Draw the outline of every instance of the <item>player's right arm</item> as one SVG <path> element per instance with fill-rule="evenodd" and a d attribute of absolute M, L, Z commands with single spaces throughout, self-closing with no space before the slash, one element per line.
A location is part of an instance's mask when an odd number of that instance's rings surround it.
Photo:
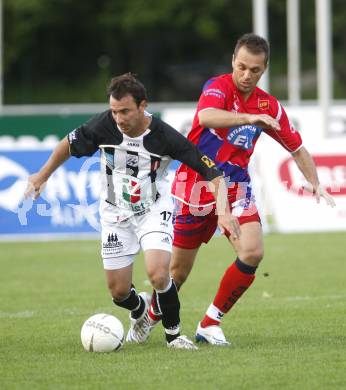
<path fill-rule="evenodd" d="M 199 124 L 204 127 L 215 128 L 226 128 L 248 124 L 255 125 L 269 130 L 280 131 L 280 126 L 276 119 L 266 114 L 257 114 L 239 113 L 227 111 L 222 109 L 211 108 L 207 108 L 203 110 L 198 112 Z"/>
<path fill-rule="evenodd" d="M 93 117 L 85 123 L 72 131 L 63 139 L 60 142 L 54 150 L 48 160 L 40 170 L 29 177 L 27 188 L 25 192 L 25 197 L 33 196 L 34 200 L 38 198 L 43 190 L 44 185 L 55 170 L 67 160 L 71 156 L 78 157 L 93 155 L 98 148 L 99 142 L 97 135 L 97 130 L 100 123 L 106 118 L 110 111 L 108 110 Z"/>
<path fill-rule="evenodd" d="M 40 195 L 44 188 L 44 185 L 47 181 L 53 172 L 61 165 L 70 157 L 70 153 L 69 142 L 66 136 L 57 146 L 52 153 L 47 161 L 42 167 L 39 171 L 28 177 L 28 181 L 27 188 L 25 192 L 25 197 L 33 196 L 34 199 L 37 199 Z"/>

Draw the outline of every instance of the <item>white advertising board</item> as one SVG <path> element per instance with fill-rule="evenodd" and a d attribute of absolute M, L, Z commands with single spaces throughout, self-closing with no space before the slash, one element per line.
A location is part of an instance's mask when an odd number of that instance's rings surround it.
<path fill-rule="evenodd" d="M 318 205 L 309 191 L 301 189 L 307 183 L 290 154 L 267 136 L 263 136 L 257 147 L 256 154 L 257 171 L 260 176 L 263 188 L 263 202 L 265 206 L 264 215 L 272 215 L 276 229 L 280 232 L 332 231 L 341 230 L 346 230 L 346 156 L 345 139 L 330 139 L 309 145 L 305 143 L 315 162 L 321 184 L 328 188 L 336 202 L 336 207 L 332 208 L 326 204 L 323 198 Z"/>

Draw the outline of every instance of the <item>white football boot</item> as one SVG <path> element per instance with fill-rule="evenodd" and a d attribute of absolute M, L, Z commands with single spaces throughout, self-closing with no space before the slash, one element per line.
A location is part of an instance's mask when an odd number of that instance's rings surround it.
<path fill-rule="evenodd" d="M 168 348 L 179 349 L 184 349 L 197 350 L 198 348 L 194 343 L 185 336 L 184 335 L 180 335 L 182 336 L 179 336 L 172 341 L 168 343 L 167 341 L 167 344 Z"/>
<path fill-rule="evenodd" d="M 203 328 L 201 327 L 200 323 L 199 323 L 197 328 L 195 337 L 197 342 L 203 342 L 208 343 L 213 345 L 224 346 L 229 346 L 232 344 L 231 343 L 227 341 L 222 330 L 220 326 L 215 326 L 217 325 L 210 326 Z"/>
<path fill-rule="evenodd" d="M 148 339 L 150 332 L 150 321 L 148 313 L 149 306 L 151 301 L 151 295 L 145 292 L 140 292 L 142 293 L 137 294 L 143 298 L 145 304 L 145 308 L 142 315 L 137 319 L 131 318 L 131 312 L 129 316 L 130 318 L 130 328 L 127 334 L 126 339 L 127 342 L 143 343 Z"/>

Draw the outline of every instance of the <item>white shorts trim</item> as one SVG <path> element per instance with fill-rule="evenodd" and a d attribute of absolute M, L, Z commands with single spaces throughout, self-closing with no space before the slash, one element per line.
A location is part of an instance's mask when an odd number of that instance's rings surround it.
<path fill-rule="evenodd" d="M 134 262 L 134 256 L 136 255 L 125 255 L 127 256 L 115 257 L 107 258 L 103 258 L 103 263 L 105 271 L 106 270 L 115 270 L 119 269 L 124 268 L 130 265 Z"/>

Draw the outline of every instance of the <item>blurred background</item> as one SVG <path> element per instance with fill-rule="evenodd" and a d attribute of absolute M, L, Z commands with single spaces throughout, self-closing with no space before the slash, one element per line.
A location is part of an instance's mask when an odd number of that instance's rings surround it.
<path fill-rule="evenodd" d="M 202 85 L 210 77 L 231 71 L 230 62 L 236 40 L 244 33 L 253 31 L 269 39 L 271 47 L 270 66 L 260 85 L 281 100 L 294 124 L 302 134 L 307 148 L 313 153 L 322 181 L 336 197 L 338 206 L 334 211 L 317 206 L 308 195 L 298 196 L 298 188 L 303 182 L 289 155 L 264 135 L 253 158 L 252 172 L 258 199 L 262 206 L 264 223 L 268 230 L 289 231 L 346 230 L 346 69 L 344 65 L 346 46 L 346 8 L 343 0 L 142 0 L 102 0 L 85 2 L 81 0 L 0 0 L 1 37 L 0 98 L 0 236 L 6 238 L 17 234 L 36 235 L 56 233 L 93 233 L 95 229 L 95 207 L 90 207 L 97 199 L 97 163 L 89 164 L 82 175 L 83 160 L 78 160 L 57 171 L 43 197 L 44 207 L 19 204 L 26 177 L 40 167 L 56 144 L 64 135 L 96 113 L 107 108 L 106 88 L 111 77 L 130 71 L 136 73 L 147 88 L 150 102 L 149 109 L 185 134 L 189 129 Z M 292 205 L 289 213 L 284 205 L 288 202 Z M 302 222 L 301 212 L 307 215 Z"/>
<path fill-rule="evenodd" d="M 137 73 L 148 89 L 151 102 L 178 102 L 198 100 L 201 84 L 211 75 L 229 72 L 230 59 L 235 42 L 242 33 L 253 31 L 253 4 L 257 1 L 247 0 L 139 0 L 102 0 L 86 2 L 81 0 L 2 0 L 3 14 L 3 104 L 92 103 L 105 101 L 105 87 L 111 76 L 130 71 Z M 288 99 L 287 10 L 286 0 L 257 0 L 266 7 L 268 36 L 272 52 L 270 63 L 270 91 L 281 99 Z M 301 58 L 301 99 L 317 99 L 316 0 L 298 1 L 299 17 L 295 22 L 295 28 L 300 29 L 299 38 Z M 346 9 L 344 0 L 324 0 L 331 5 L 331 39 L 333 50 L 333 68 L 329 70 L 333 75 L 334 99 L 346 99 L 346 69 L 344 65 L 346 46 L 346 33 L 345 29 Z"/>

